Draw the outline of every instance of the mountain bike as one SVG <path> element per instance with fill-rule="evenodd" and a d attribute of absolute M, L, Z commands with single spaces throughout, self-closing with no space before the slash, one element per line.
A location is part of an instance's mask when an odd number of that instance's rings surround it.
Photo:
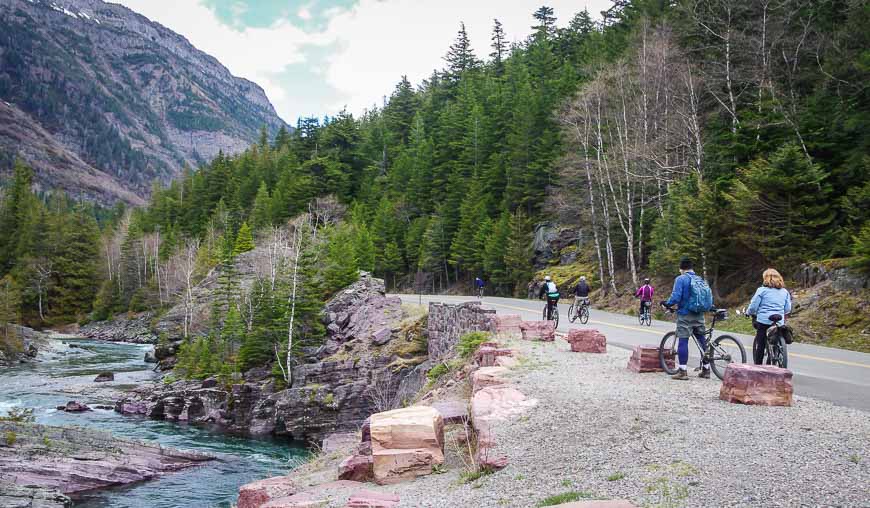
<path fill-rule="evenodd" d="M 484 287 L 478 287 L 477 295 L 478 299 L 482 299 L 484 294 Z"/>
<path fill-rule="evenodd" d="M 773 314 L 767 318 L 773 323 L 767 328 L 766 333 L 767 338 L 764 363 L 768 365 L 773 365 L 782 368 L 787 368 L 788 360 L 787 341 L 783 330 L 785 326 L 782 322 L 782 315 L 778 314 Z M 753 343 L 753 352 L 756 346 Z"/>
<path fill-rule="evenodd" d="M 569 319 L 572 323 L 579 318 L 582 324 L 587 324 L 589 317 L 589 302 L 588 298 L 582 298 L 580 303 L 578 306 L 576 297 L 569 307 Z"/>
<path fill-rule="evenodd" d="M 651 307 L 652 301 L 644 301 L 643 304 L 643 310 L 638 316 L 639 324 L 642 325 L 651 326 Z"/>
<path fill-rule="evenodd" d="M 551 320 L 555 322 L 555 327 L 558 328 L 559 318 L 558 303 L 553 306 Z M 544 321 L 548 320 L 547 313 L 547 305 L 545 301 L 545 305 L 543 309 L 543 313 L 542 318 Z"/>
<path fill-rule="evenodd" d="M 727 365 L 733 362 L 746 363 L 746 352 L 741 342 L 735 337 L 728 335 L 721 335 L 713 339 L 713 335 L 716 322 L 727 319 L 727 309 L 715 309 L 710 311 L 713 315 L 712 324 L 705 330 L 706 342 L 706 348 L 702 349 L 696 337 L 692 334 L 692 339 L 701 355 L 703 365 L 705 359 L 711 367 L 714 373 L 719 379 L 723 378 Z M 676 336 L 676 331 L 671 331 L 664 335 L 661 341 L 659 349 L 659 358 L 662 369 L 669 375 L 677 374 L 678 368 L 675 361 L 672 368 L 668 366 L 667 360 L 676 358 L 679 340 Z M 664 307 L 670 313 L 674 312 L 673 307 Z"/>

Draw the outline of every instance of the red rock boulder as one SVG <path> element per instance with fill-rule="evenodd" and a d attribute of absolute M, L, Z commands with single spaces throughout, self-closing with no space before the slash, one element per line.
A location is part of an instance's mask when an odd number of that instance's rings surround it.
<path fill-rule="evenodd" d="M 493 426 L 495 422 L 520 414 L 530 407 L 535 405 L 536 401 L 527 399 L 524 394 L 515 388 L 503 385 L 484 387 L 474 394 L 471 404 L 472 422 L 477 440 L 476 460 L 479 467 L 497 470 L 506 467 L 510 460 L 499 448 Z"/>
<path fill-rule="evenodd" d="M 728 402 L 754 405 L 775 406 L 791 406 L 793 393 L 793 375 L 790 370 L 768 365 L 758 365 L 731 363 L 726 369 L 720 391 L 720 399 Z"/>
<path fill-rule="evenodd" d="M 638 345 L 633 348 L 627 367 L 630 370 L 641 373 L 650 372 L 663 372 L 659 358 L 659 347 L 656 345 Z M 674 358 L 671 353 L 666 357 L 666 361 L 669 368 L 674 368 Z"/>
<path fill-rule="evenodd" d="M 487 367 L 495 366 L 499 356 L 513 356 L 513 351 L 506 348 L 500 348 L 497 344 L 493 346 L 492 343 L 485 343 L 476 351 L 474 359 L 478 366 Z"/>
<path fill-rule="evenodd" d="M 430 405 L 440 413 L 445 424 L 465 424 L 469 419 L 468 405 L 467 401 L 447 400 L 434 403 Z"/>
<path fill-rule="evenodd" d="M 528 340 L 549 342 L 553 342 L 555 339 L 555 321 L 521 321 L 520 328 L 523 340 Z"/>
<path fill-rule="evenodd" d="M 599 353 L 606 353 L 606 337 L 596 329 L 571 329 L 565 339 L 570 344 L 572 352 Z"/>
<path fill-rule="evenodd" d="M 373 414 L 371 418 L 371 434 L 374 480 L 380 484 L 391 484 L 432 473 L 432 467 L 444 463 L 443 444 L 444 446 L 443 420 L 439 412 L 435 408 L 424 406 L 411 406 L 411 407 Z"/>
<path fill-rule="evenodd" d="M 472 392 L 475 393 L 480 390 L 489 386 L 501 385 L 506 383 L 505 377 L 509 371 L 506 367 L 481 367 L 473 372 L 472 377 Z"/>
<path fill-rule="evenodd" d="M 275 477 L 253 482 L 240 487 L 237 508 L 259 508 L 272 500 L 293 495 L 297 492 L 297 487 L 288 475 L 281 477 Z"/>

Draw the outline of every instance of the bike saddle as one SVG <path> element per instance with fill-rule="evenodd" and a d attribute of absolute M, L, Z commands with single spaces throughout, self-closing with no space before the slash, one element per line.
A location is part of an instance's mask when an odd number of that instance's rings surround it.
<path fill-rule="evenodd" d="M 772 323 L 776 323 L 782 320 L 782 316 L 779 314 L 772 314 L 774 315 L 770 315 L 768 318 Z"/>

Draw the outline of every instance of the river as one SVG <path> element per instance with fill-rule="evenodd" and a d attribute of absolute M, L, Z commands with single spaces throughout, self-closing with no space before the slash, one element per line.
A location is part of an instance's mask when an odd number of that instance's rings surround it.
<path fill-rule="evenodd" d="M 157 378 L 150 366 L 143 361 L 145 352 L 152 346 L 64 338 L 52 342 L 51 351 L 39 353 L 43 362 L 0 370 L 0 415 L 15 407 L 34 408 L 37 423 L 59 426 L 82 426 L 111 431 L 115 436 L 160 443 L 165 446 L 208 453 L 220 459 L 203 465 L 135 485 L 102 491 L 75 501 L 75 508 L 115 507 L 120 508 L 230 507 L 235 503 L 239 486 L 254 480 L 286 473 L 305 459 L 308 450 L 298 444 L 274 440 L 256 440 L 231 436 L 203 428 L 133 417 L 122 416 L 109 409 L 96 409 L 91 412 L 76 414 L 59 411 L 54 408 L 74 399 L 91 405 L 113 405 L 112 392 L 92 382 L 99 372 L 110 371 L 115 374 L 115 385 L 134 385 Z"/>

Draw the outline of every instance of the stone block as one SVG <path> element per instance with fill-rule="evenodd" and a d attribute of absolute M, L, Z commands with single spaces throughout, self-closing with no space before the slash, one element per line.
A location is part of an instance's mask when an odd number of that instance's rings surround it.
<path fill-rule="evenodd" d="M 498 357 L 503 356 L 513 356 L 513 351 L 509 349 L 491 346 L 492 343 L 484 343 L 477 351 L 474 358 L 475 362 L 482 367 L 489 367 L 494 366 Z"/>
<path fill-rule="evenodd" d="M 632 353 L 627 366 L 628 369 L 639 373 L 654 372 L 663 372 L 659 359 L 659 347 L 656 345 L 638 345 L 633 348 Z M 674 358 L 671 353 L 666 357 L 666 361 L 669 368 L 674 368 Z"/>
<path fill-rule="evenodd" d="M 509 371 L 506 367 L 494 367 L 482 367 L 476 370 L 472 374 L 472 392 L 475 393 L 480 390 L 489 386 L 501 385 L 506 383 L 505 377 Z"/>
<path fill-rule="evenodd" d="M 511 356 L 498 356 L 495 361 L 495 366 L 503 367 L 507 368 L 511 368 L 517 365 L 517 359 Z"/>
<path fill-rule="evenodd" d="M 504 315 L 497 315 L 493 317 L 493 332 L 500 335 L 518 335 L 521 333 L 520 326 L 522 319 L 520 315 L 516 314 L 506 314 Z"/>
<path fill-rule="evenodd" d="M 476 462 L 479 466 L 497 470 L 506 467 L 510 459 L 499 449 L 493 426 L 495 422 L 520 414 L 530 407 L 535 405 L 536 401 L 527 399 L 518 389 L 504 385 L 484 387 L 472 396 L 471 408 L 472 422 L 477 440 Z"/>
<path fill-rule="evenodd" d="M 720 399 L 730 402 L 753 405 L 776 406 L 791 406 L 793 402 L 793 375 L 790 370 L 768 365 L 757 365 L 732 363 L 727 366 L 720 390 Z"/>
<path fill-rule="evenodd" d="M 436 409 L 440 413 L 445 424 L 461 424 L 467 422 L 469 419 L 468 405 L 466 401 L 458 401 L 448 400 L 433 403 L 432 407 Z"/>
<path fill-rule="evenodd" d="M 432 466 L 444 463 L 443 446 L 444 442 L 443 429 L 443 419 L 436 408 L 422 406 L 414 406 L 371 415 L 371 434 L 374 476 L 376 483 L 387 484 L 395 483 L 432 473 Z"/>
<path fill-rule="evenodd" d="M 555 339 L 555 321 L 522 321 L 520 327 L 523 340 L 529 340 L 549 342 L 553 342 Z"/>
<path fill-rule="evenodd" d="M 367 490 L 361 490 L 352 494 L 344 508 L 392 508 L 399 505 L 400 497 L 394 494 L 384 493 Z"/>
<path fill-rule="evenodd" d="M 239 495 L 237 503 L 237 508 L 258 508 L 275 499 L 281 498 L 293 495 L 297 492 L 297 485 L 287 476 L 275 477 L 257 481 L 243 485 L 239 489 Z"/>
<path fill-rule="evenodd" d="M 373 457 L 370 455 L 351 455 L 346 458 L 339 464 L 338 471 L 338 478 L 341 480 L 349 480 L 362 482 L 366 482 L 373 479 Z"/>
<path fill-rule="evenodd" d="M 571 329 L 565 339 L 570 344 L 572 352 L 599 353 L 606 353 L 606 337 L 596 329 Z"/>

